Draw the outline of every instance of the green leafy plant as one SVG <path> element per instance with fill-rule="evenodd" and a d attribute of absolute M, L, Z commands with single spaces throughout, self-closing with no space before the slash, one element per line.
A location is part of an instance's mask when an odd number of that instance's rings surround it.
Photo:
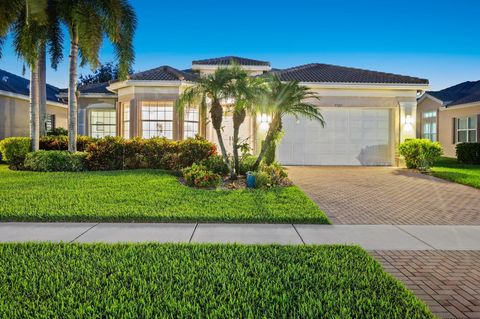
<path fill-rule="evenodd" d="M 280 186 L 286 181 L 288 175 L 285 169 L 278 163 L 275 162 L 270 165 L 261 165 L 259 172 L 254 172 L 256 188 L 266 188 Z"/>
<path fill-rule="evenodd" d="M 229 174 L 229 169 L 225 162 L 224 161 L 222 156 L 220 155 L 213 155 L 203 160 L 201 163 L 204 166 L 209 170 L 221 176 L 225 176 Z"/>
<path fill-rule="evenodd" d="M 71 153 L 67 151 L 51 151 L 39 150 L 41 151 L 31 152 L 26 155 L 24 166 L 26 170 L 47 172 L 62 171 L 68 171 L 73 172 L 84 171 L 86 170 L 85 161 L 87 154 L 84 152 L 79 152 Z"/>
<path fill-rule="evenodd" d="M 96 141 L 88 146 L 86 151 L 88 154 L 86 159 L 87 161 L 87 166 L 89 170 L 119 170 L 124 168 L 124 157 L 125 153 L 124 144 L 125 140 L 121 137 L 106 137 Z"/>
<path fill-rule="evenodd" d="M 185 168 L 182 171 L 186 184 L 189 186 L 201 188 L 213 188 L 219 185 L 221 181 L 221 177 L 219 175 L 208 170 L 205 166 L 194 163 L 191 167 Z"/>
<path fill-rule="evenodd" d="M 466 164 L 480 164 L 480 142 L 476 142 L 478 143 L 463 143 L 457 144 L 456 149 L 456 155 L 459 162 Z"/>
<path fill-rule="evenodd" d="M 64 135 L 50 135 L 41 137 L 39 141 L 41 150 L 68 150 L 68 136 Z M 88 145 L 96 141 L 97 139 L 87 136 L 77 136 L 77 151 L 85 151 Z"/>
<path fill-rule="evenodd" d="M 2 155 L 2 159 L 8 163 L 12 169 L 22 169 L 23 165 L 26 155 L 31 149 L 31 139 L 27 137 L 10 137 L 0 141 L 0 152 Z"/>
<path fill-rule="evenodd" d="M 399 152 L 405 159 L 406 166 L 409 168 L 417 168 L 421 170 L 427 170 L 442 156 L 443 152 L 441 145 L 437 142 L 433 142 L 427 139 L 410 139 L 403 142 L 399 145 Z"/>
<path fill-rule="evenodd" d="M 242 175 L 246 175 L 246 173 L 250 171 L 253 172 L 254 170 L 254 165 L 257 158 L 258 157 L 249 154 L 245 154 L 241 157 L 239 165 L 239 173 Z"/>
<path fill-rule="evenodd" d="M 66 136 L 68 135 L 68 131 L 64 128 L 60 127 L 56 128 L 55 128 L 48 132 L 47 131 L 47 136 Z"/>

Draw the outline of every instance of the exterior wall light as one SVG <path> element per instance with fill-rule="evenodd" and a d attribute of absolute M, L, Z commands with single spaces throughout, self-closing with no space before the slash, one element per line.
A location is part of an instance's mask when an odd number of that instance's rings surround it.
<path fill-rule="evenodd" d="M 413 130 L 413 120 L 411 115 L 406 115 L 405 118 L 404 127 L 405 131 L 409 132 Z"/>
<path fill-rule="evenodd" d="M 260 123 L 260 129 L 263 130 L 267 130 L 272 119 L 270 115 L 264 113 L 262 114 L 257 116 L 257 119 Z"/>

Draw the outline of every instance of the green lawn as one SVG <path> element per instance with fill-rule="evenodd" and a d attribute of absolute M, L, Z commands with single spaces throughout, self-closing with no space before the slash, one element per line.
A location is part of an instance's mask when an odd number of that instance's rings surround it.
<path fill-rule="evenodd" d="M 452 158 L 448 158 L 444 157 L 438 162 L 435 165 L 432 169 L 432 174 L 437 177 L 478 188 L 480 188 L 480 165 L 468 165 L 459 163 L 456 159 Z"/>
<path fill-rule="evenodd" d="M 50 173 L 19 171 L 11 171 L 4 165 L 0 165 L 0 221 L 128 221 L 146 222 L 201 221 L 225 222 L 312 223 L 329 223 L 326 215 L 297 187 L 280 188 L 268 190 L 238 190 L 234 191 L 216 190 L 198 190 L 180 184 L 177 178 L 164 171 L 156 170 L 145 170 L 69 173 L 62 172 Z"/>
<path fill-rule="evenodd" d="M 180 318 L 407 318 L 434 318 L 427 307 L 398 281 L 388 274 L 362 248 L 351 246 L 271 246 L 151 244 L 110 245 L 102 244 L 28 244 L 0 244 L 0 317 L 9 318 L 130 318 L 134 317 L 147 318 L 159 317 Z"/>

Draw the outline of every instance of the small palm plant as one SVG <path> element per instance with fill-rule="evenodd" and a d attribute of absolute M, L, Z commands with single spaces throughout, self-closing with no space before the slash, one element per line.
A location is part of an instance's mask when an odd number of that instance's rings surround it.
<path fill-rule="evenodd" d="M 236 71 L 231 68 L 219 68 L 212 74 L 199 78 L 197 82 L 184 90 L 177 101 L 177 111 L 182 115 L 185 107 L 192 106 L 196 106 L 200 105 L 205 110 L 207 106 L 206 100 L 210 100 L 210 110 L 211 122 L 217 136 L 218 143 L 220 147 L 223 158 L 229 169 L 231 176 L 233 173 L 232 166 L 229 159 L 222 135 L 222 125 L 224 110 L 222 103 L 232 98 L 233 96 L 231 87 L 233 79 L 237 76 Z"/>
<path fill-rule="evenodd" d="M 307 101 L 318 99 L 318 96 L 308 88 L 300 85 L 298 81 L 282 82 L 278 75 L 274 75 L 268 79 L 269 88 L 268 92 L 264 97 L 262 105 L 263 112 L 272 114 L 272 119 L 259 155 L 253 167 L 254 171 L 258 168 L 267 151 L 272 145 L 282 130 L 282 118 L 287 115 L 293 116 L 297 118 L 301 116 L 309 119 L 318 121 L 323 127 L 325 123 L 322 115 L 319 110 L 315 105 Z"/>

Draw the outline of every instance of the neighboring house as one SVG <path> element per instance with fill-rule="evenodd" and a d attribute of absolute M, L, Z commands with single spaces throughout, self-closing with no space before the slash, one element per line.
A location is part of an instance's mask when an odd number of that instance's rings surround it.
<path fill-rule="evenodd" d="M 468 81 L 439 91 L 428 91 L 418 100 L 417 115 L 417 137 L 427 138 L 435 141 L 439 141 L 443 147 L 445 156 L 452 157 L 456 157 L 456 144 L 466 142 L 480 142 L 480 81 L 472 82 Z"/>
<path fill-rule="evenodd" d="M 0 69 L 0 140 L 7 137 L 16 136 L 29 136 L 30 126 L 30 106 L 29 87 L 30 81 L 24 78 Z M 47 131 L 57 127 L 67 128 L 67 106 L 59 101 L 57 96 L 59 89 L 51 85 L 47 85 Z"/>

